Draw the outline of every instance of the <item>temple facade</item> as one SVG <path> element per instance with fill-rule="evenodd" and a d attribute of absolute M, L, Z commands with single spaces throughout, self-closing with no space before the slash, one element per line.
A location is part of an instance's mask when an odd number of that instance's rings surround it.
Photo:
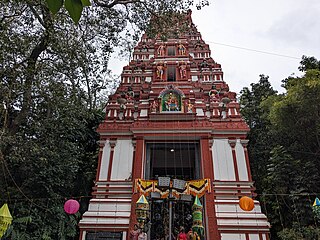
<path fill-rule="evenodd" d="M 106 105 L 106 119 L 99 125 L 100 147 L 96 179 L 88 211 L 84 213 L 80 224 L 80 240 L 99 239 L 129 239 L 130 232 L 137 221 L 136 203 L 143 193 L 150 205 L 147 221 L 149 225 L 148 239 L 168 239 L 169 225 L 171 221 L 170 231 L 174 236 L 182 225 L 188 231 L 192 226 L 192 205 L 196 195 L 202 206 L 202 222 L 204 229 L 204 240 L 268 240 L 270 226 L 265 215 L 261 212 L 260 203 L 254 199 L 254 209 L 246 212 L 239 207 L 239 199 L 243 196 L 255 197 L 248 156 L 246 136 L 249 130 L 241 115 L 235 92 L 230 91 L 224 79 L 221 65 L 214 60 L 209 45 L 205 43 L 193 22 L 190 11 L 182 16 L 187 28 L 183 33 L 169 35 L 166 40 L 158 36 L 152 38 L 144 34 L 133 52 L 133 58 L 128 65 L 123 68 L 121 83 Z M 163 189 L 157 187 L 159 177 L 169 177 L 173 179 L 186 180 L 186 185 L 182 191 Z M 173 196 L 165 195 L 169 192 L 178 193 Z"/>

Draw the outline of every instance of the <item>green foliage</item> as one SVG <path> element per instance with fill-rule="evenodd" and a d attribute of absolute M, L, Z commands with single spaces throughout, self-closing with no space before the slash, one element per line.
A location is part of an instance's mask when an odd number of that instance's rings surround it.
<path fill-rule="evenodd" d="M 268 159 L 269 164 L 267 166 L 267 176 L 266 180 L 269 188 L 268 190 L 274 193 L 279 194 L 288 193 L 290 185 L 288 184 L 293 178 L 296 173 L 294 172 L 295 168 L 295 163 L 290 154 L 287 153 L 283 146 L 277 146 L 272 149 L 270 153 L 271 155 L 269 161 Z"/>
<path fill-rule="evenodd" d="M 269 81 L 269 77 L 264 75 L 260 75 L 260 79 L 258 83 L 254 84 L 253 82 L 251 85 L 251 90 L 246 87 L 240 92 L 241 96 L 240 95 L 241 113 L 245 119 L 250 128 L 259 127 L 265 125 L 265 121 L 259 117 L 263 114 L 260 104 L 270 96 L 274 96 L 277 92 L 271 87 L 271 85 Z"/>
<path fill-rule="evenodd" d="M 56 14 L 60 9 L 63 5 L 63 0 L 46 0 L 49 10 L 54 14 Z"/>
<path fill-rule="evenodd" d="M 320 108 L 319 104 L 320 96 L 320 70 L 308 70 L 304 76 L 300 78 L 292 78 L 288 83 L 288 88 L 286 96 L 280 101 L 275 102 L 270 113 L 270 119 L 278 132 L 285 138 L 285 143 L 287 147 L 291 146 L 295 148 L 299 146 L 304 150 L 304 154 L 311 154 L 306 157 L 308 158 L 317 153 L 320 147 L 318 138 L 319 134 L 319 112 Z"/>
<path fill-rule="evenodd" d="M 301 77 L 291 76 L 283 81 L 286 93 L 277 95 L 265 79 L 260 79 L 259 84 L 251 84 L 252 91 L 245 87 L 240 98 L 243 109 L 242 113 L 251 128 L 249 136 L 250 143 L 249 148 L 250 159 L 254 178 L 257 182 L 257 193 L 263 193 L 260 197 L 271 224 L 272 239 L 319 239 L 319 230 L 316 226 L 320 223 L 311 201 L 317 196 L 309 193 L 320 193 L 320 188 L 317 184 L 319 180 L 320 143 L 319 138 L 320 122 L 320 80 L 319 61 L 313 57 L 304 57 L 299 68 L 306 73 Z"/>
<path fill-rule="evenodd" d="M 91 6 L 91 4 L 89 0 L 46 0 L 49 10 L 54 14 L 56 14 L 60 9 L 63 5 L 64 5 L 70 16 L 75 23 L 78 23 L 80 19 L 83 9 L 83 7 L 87 6 Z"/>
<path fill-rule="evenodd" d="M 317 220 L 320 220 L 320 206 L 313 206 L 312 209 L 314 215 Z"/>
<path fill-rule="evenodd" d="M 174 0 L 176 1 L 169 0 L 161 1 L 153 2 L 155 1 L 125 0 L 120 0 L 106 1 L 94 0 L 96 6 L 104 8 L 110 9 L 118 5 L 125 5 L 128 11 L 131 7 L 132 12 L 137 13 L 136 17 L 139 17 L 136 22 L 139 23 L 141 18 L 146 12 L 154 16 L 163 23 L 168 23 L 170 27 L 170 22 L 170 18 L 164 16 L 173 10 L 181 9 L 186 10 L 193 4 L 193 0 Z M 49 10 L 55 15 L 61 8 L 64 5 L 69 14 L 73 21 L 77 24 L 82 14 L 83 8 L 91 5 L 90 0 L 46 0 Z M 209 5 L 209 0 L 200 0 L 196 5 L 197 9 L 199 10 L 203 7 Z M 161 20 L 165 19 L 165 21 L 161 21 Z M 163 26 L 162 29 L 166 29 Z"/>
<path fill-rule="evenodd" d="M 317 69 L 320 70 L 320 61 L 319 61 L 314 57 L 308 57 L 304 55 L 303 57 L 302 55 L 302 59 L 300 63 L 301 64 L 298 69 L 301 71 L 305 72 L 305 71 L 313 69 Z"/>
<path fill-rule="evenodd" d="M 77 235 L 77 220 L 72 216 L 67 216 L 63 210 L 64 199 L 74 196 L 87 196 L 90 192 L 92 180 L 95 176 L 96 162 L 97 155 L 96 148 L 97 135 L 94 130 L 103 117 L 103 113 L 98 110 L 88 110 L 85 104 L 79 104 L 78 100 L 68 96 L 69 88 L 60 83 L 53 83 L 46 86 L 41 86 L 41 95 L 43 99 L 39 100 L 29 116 L 29 121 L 12 137 L 7 139 L 7 145 L 13 146 L 6 150 L 5 164 L 7 168 L 3 175 L 8 185 L 7 190 L 10 194 L 9 202 L 14 218 L 12 236 L 16 239 L 40 239 L 42 235 L 49 239 L 66 239 Z M 83 200 L 81 204 L 86 204 Z M 6 193 L 2 192 L 2 196 Z"/>
<path fill-rule="evenodd" d="M 312 226 L 308 226 L 308 227 L 297 228 L 289 229 L 287 228 L 280 231 L 278 235 L 280 240 L 319 240 L 320 238 L 320 229 Z"/>
<path fill-rule="evenodd" d="M 115 1 L 95 2 L 97 7 L 86 8 L 91 3 L 87 0 L 20 0 L 2 0 L 0 4 L 1 17 L 0 24 L 0 169 L 0 204 L 8 202 L 14 221 L 7 234 L 12 239 L 77 239 L 79 215 L 66 215 L 63 210 L 63 204 L 67 198 L 75 197 L 81 204 L 80 213 L 85 212 L 90 198 L 81 196 L 89 196 L 96 172 L 98 135 L 95 131 L 104 116 L 103 108 L 109 93 L 116 87 L 117 83 L 108 66 L 109 58 L 117 46 L 126 46 L 123 50 L 131 49 L 141 32 L 147 27 L 151 15 L 174 10 L 186 10 L 193 1 Z M 80 23 L 75 25 L 69 15 Z"/>
<path fill-rule="evenodd" d="M 256 186 L 258 187 L 258 191 L 262 189 L 263 182 L 261 176 L 265 176 L 266 172 L 267 160 L 269 158 L 270 152 L 273 146 L 273 137 L 270 131 L 270 122 L 268 118 L 268 114 L 270 106 L 268 105 L 263 105 L 263 101 L 270 101 L 276 97 L 276 91 L 272 88 L 268 79 L 269 77 L 264 75 L 260 75 L 260 79 L 258 83 L 254 84 L 253 82 L 251 85 L 251 89 L 247 88 L 243 88 L 241 92 L 240 101 L 241 109 L 241 113 L 251 130 L 248 136 L 250 140 L 248 148 L 249 150 L 249 157 L 251 161 L 251 168 L 253 177 L 256 181 Z"/>
<path fill-rule="evenodd" d="M 80 19 L 83 8 L 83 5 L 81 0 L 65 0 L 64 3 L 64 5 L 66 9 L 70 15 L 70 16 L 75 23 L 79 23 L 78 22 Z"/>
<path fill-rule="evenodd" d="M 284 240 L 304 240 L 304 239 L 301 233 L 296 231 L 293 229 L 288 229 L 286 228 L 279 232 L 279 239 Z"/>
<path fill-rule="evenodd" d="M 82 5 L 85 6 L 91 6 L 91 4 L 89 0 L 81 0 Z"/>

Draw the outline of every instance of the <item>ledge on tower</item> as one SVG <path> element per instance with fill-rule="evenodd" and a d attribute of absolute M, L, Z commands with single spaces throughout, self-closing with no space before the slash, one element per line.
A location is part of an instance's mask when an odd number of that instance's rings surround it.
<path fill-rule="evenodd" d="M 196 113 L 185 113 L 169 112 L 163 113 L 150 113 L 149 116 L 150 121 L 194 121 L 196 116 Z"/>

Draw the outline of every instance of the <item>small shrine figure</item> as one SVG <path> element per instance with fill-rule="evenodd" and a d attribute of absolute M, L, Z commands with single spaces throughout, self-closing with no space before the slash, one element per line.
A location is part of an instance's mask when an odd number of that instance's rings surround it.
<path fill-rule="evenodd" d="M 148 46 L 144 43 L 141 48 L 141 51 L 146 52 L 148 51 Z"/>
<path fill-rule="evenodd" d="M 200 238 L 196 231 L 193 231 L 191 228 L 190 231 L 189 231 L 187 236 L 188 238 L 188 240 L 200 240 Z"/>
<path fill-rule="evenodd" d="M 158 104 L 156 100 L 154 100 L 151 104 L 151 111 L 152 113 L 156 113 L 157 112 Z"/>
<path fill-rule="evenodd" d="M 211 102 L 215 102 L 215 101 L 219 100 L 217 95 L 217 91 L 215 90 L 210 90 L 209 94 L 210 100 Z"/>
<path fill-rule="evenodd" d="M 186 53 L 186 49 L 183 44 L 179 44 L 178 47 L 178 54 L 181 55 L 185 55 Z"/>
<path fill-rule="evenodd" d="M 128 87 L 128 89 L 125 95 L 125 97 L 129 103 L 130 102 L 132 101 L 134 96 L 134 92 L 131 87 Z"/>
<path fill-rule="evenodd" d="M 192 113 L 193 111 L 193 105 L 189 99 L 187 107 L 187 111 L 188 113 Z"/>
<path fill-rule="evenodd" d="M 217 90 L 215 85 L 214 84 L 209 92 L 210 102 L 216 102 L 220 100 L 220 96 L 221 88 L 219 91 Z"/>
<path fill-rule="evenodd" d="M 163 64 L 161 63 L 160 62 L 157 66 L 157 70 L 156 71 L 157 77 L 158 79 L 162 79 L 164 72 L 164 68 L 165 68 Z"/>
<path fill-rule="evenodd" d="M 178 101 L 175 95 L 171 93 L 170 93 L 166 101 L 165 100 L 166 110 L 169 111 L 179 111 L 179 106 Z"/>
<path fill-rule="evenodd" d="M 140 233 L 140 230 L 137 224 L 135 224 L 134 227 L 134 229 L 130 231 L 129 238 L 131 240 L 138 240 L 138 237 Z"/>
<path fill-rule="evenodd" d="M 164 45 L 160 45 L 157 50 L 158 57 L 159 56 L 164 56 L 165 54 L 165 46 Z"/>
<path fill-rule="evenodd" d="M 208 68 L 209 67 L 208 63 L 206 59 L 205 59 L 200 63 L 199 64 L 199 68 L 200 70 L 204 68 Z"/>
<path fill-rule="evenodd" d="M 187 77 L 187 66 L 185 62 L 181 62 L 183 63 L 179 64 L 179 69 L 180 77 L 183 79 Z"/>

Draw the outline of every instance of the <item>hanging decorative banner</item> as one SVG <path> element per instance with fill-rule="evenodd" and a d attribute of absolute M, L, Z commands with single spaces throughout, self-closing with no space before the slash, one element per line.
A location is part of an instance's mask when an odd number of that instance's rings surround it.
<path fill-rule="evenodd" d="M 11 215 L 7 204 L 4 204 L 0 209 L 0 239 L 3 236 L 11 223 L 13 218 L 12 217 Z"/>
<path fill-rule="evenodd" d="M 207 192 L 211 192 L 211 188 L 210 179 L 201 179 L 199 180 L 191 180 L 186 182 L 186 186 L 185 190 L 181 191 L 176 190 L 172 189 L 172 193 L 174 196 L 178 196 L 181 194 L 189 194 L 195 196 L 201 197 Z M 158 187 L 158 181 L 156 180 L 150 180 L 136 179 L 135 182 L 135 186 L 134 191 L 142 194 L 146 196 L 147 196 L 152 192 L 156 192 L 160 193 L 161 198 L 167 198 L 169 194 L 169 189 L 164 190 Z M 172 188 L 172 182 L 171 183 L 170 182 Z"/>
<path fill-rule="evenodd" d="M 320 219 L 320 202 L 319 198 L 316 197 L 314 202 L 313 205 L 312 209 L 314 214 L 317 219 Z"/>
<path fill-rule="evenodd" d="M 313 207 L 318 206 L 320 206 L 320 201 L 316 196 L 314 203 L 313 202 Z"/>
<path fill-rule="evenodd" d="M 154 189 L 155 181 L 151 180 L 136 179 L 135 182 L 135 192 L 137 192 L 141 193 L 146 196 L 149 195 L 150 192 L 154 192 Z"/>
<path fill-rule="evenodd" d="M 211 188 L 210 179 L 203 179 L 199 180 L 192 180 L 187 182 L 187 194 L 190 194 L 194 196 L 202 197 L 205 193 L 206 192 L 211 192 Z"/>

